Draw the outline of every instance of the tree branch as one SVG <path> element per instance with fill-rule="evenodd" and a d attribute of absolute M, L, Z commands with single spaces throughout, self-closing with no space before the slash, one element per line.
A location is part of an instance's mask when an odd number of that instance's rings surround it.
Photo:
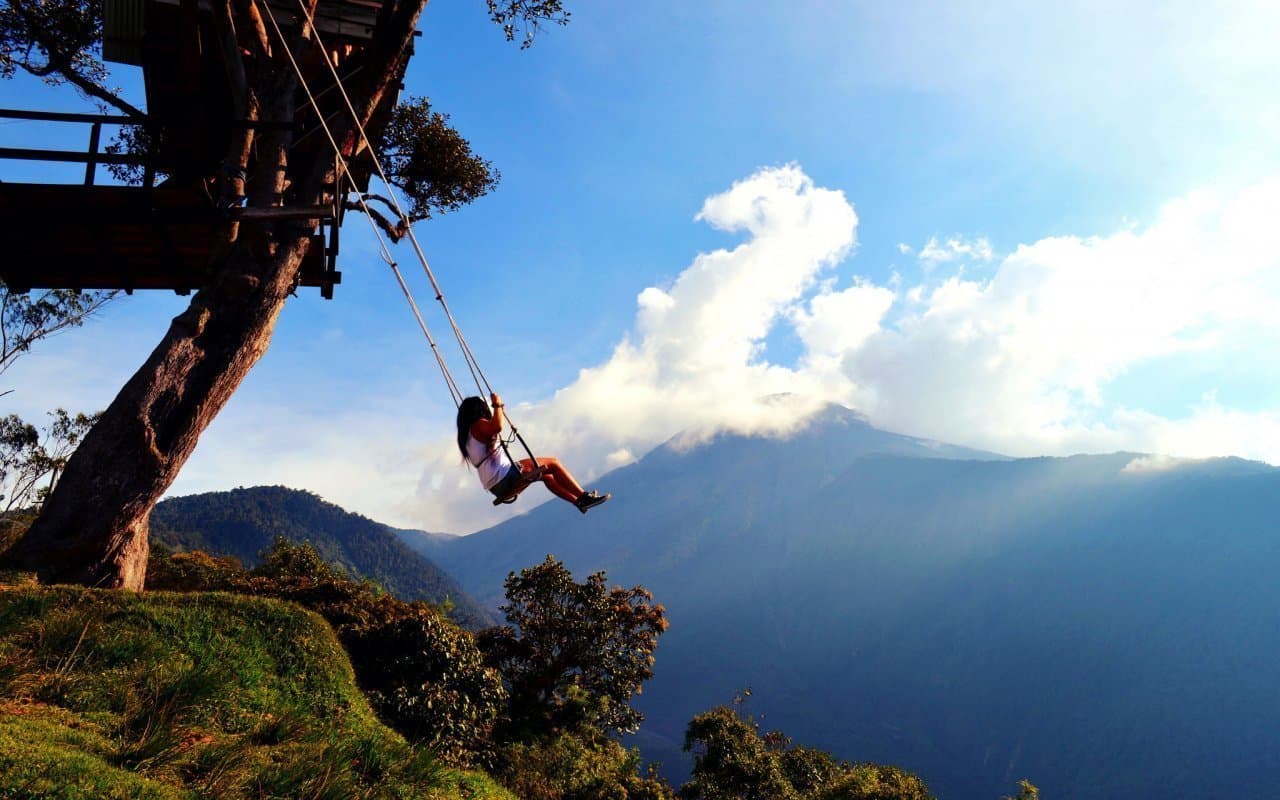
<path fill-rule="evenodd" d="M 248 92 L 244 62 L 238 42 L 230 0 L 225 0 L 220 3 L 213 3 L 211 10 L 215 28 L 218 34 L 219 44 L 222 54 L 222 60 L 232 91 L 232 97 L 235 113 L 242 119 L 247 112 Z"/>
<path fill-rule="evenodd" d="M 33 300 L 29 294 L 16 295 L 0 281 L 0 292 L 4 295 L 0 310 L 0 320 L 3 324 L 3 348 L 0 352 L 0 374 L 4 371 L 36 341 L 48 337 L 66 329 L 78 326 L 119 293 L 115 291 L 79 293 L 63 290 L 48 290 Z"/>
<path fill-rule="evenodd" d="M 401 218 L 398 224 L 394 224 L 385 216 L 375 209 L 369 208 L 367 204 L 363 204 L 356 201 L 348 200 L 343 202 L 345 210 L 358 211 L 367 214 L 390 239 L 394 243 L 398 242 L 408 233 L 408 224 Z"/>
<path fill-rule="evenodd" d="M 69 66 L 57 67 L 58 73 L 83 92 L 88 95 L 109 104 L 128 115 L 144 122 L 147 118 L 147 114 L 103 87 L 82 76 Z"/>
<path fill-rule="evenodd" d="M 381 203 L 400 220 L 398 226 L 406 226 L 417 220 L 411 215 L 403 215 L 398 211 L 395 203 L 391 199 L 375 193 L 367 193 L 362 196 L 366 203 L 370 201 L 376 201 Z"/>
<path fill-rule="evenodd" d="M 46 53 L 46 65 L 38 68 L 25 59 L 20 65 L 24 70 L 37 77 L 45 78 L 56 72 L 60 76 L 89 96 L 105 102 L 128 115 L 144 121 L 147 114 L 91 79 L 79 73 L 74 66 L 74 53 L 67 53 L 60 45 L 56 38 L 50 35 L 26 6 L 24 0 L 9 0 L 9 5 L 19 14 L 31 35 L 31 42 Z"/>

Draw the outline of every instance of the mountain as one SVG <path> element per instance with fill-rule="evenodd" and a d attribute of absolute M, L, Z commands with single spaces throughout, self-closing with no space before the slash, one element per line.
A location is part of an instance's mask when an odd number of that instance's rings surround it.
<path fill-rule="evenodd" d="M 1271 796 L 1280 764 L 1274 733 L 1280 718 L 1280 695 L 1272 686 L 1280 659 L 1280 535 L 1280 469 L 1234 459 L 1181 463 L 1135 453 L 1007 460 L 878 431 L 849 411 L 832 408 L 787 440 L 724 435 L 692 449 L 669 444 L 598 482 L 615 500 L 584 518 L 554 502 L 472 536 L 417 542 L 483 602 L 494 605 L 505 574 L 555 554 L 578 574 L 606 568 L 611 583 L 646 585 L 667 608 L 671 625 L 657 652 L 656 675 L 642 695 L 644 755 L 664 761 L 674 776 L 688 767 L 678 747 L 689 717 L 750 685 L 754 712 L 798 741 L 852 759 L 898 764 L 921 775 L 942 799 L 989 800 L 1026 775 L 1054 798 Z"/>
<path fill-rule="evenodd" d="M 397 537 L 417 553 L 426 556 L 430 552 L 457 538 L 459 534 L 436 533 L 413 529 L 393 529 Z"/>
<path fill-rule="evenodd" d="M 679 435 L 633 464 L 613 471 L 596 483 L 615 495 L 608 505 L 584 518 L 561 504 L 550 503 L 486 531 L 468 536 L 406 535 L 402 538 L 419 552 L 445 566 L 480 601 L 493 608 L 501 602 L 501 584 L 507 573 L 540 561 L 548 552 L 605 569 L 623 565 L 643 551 L 662 551 L 649 572 L 665 573 L 668 568 L 691 561 L 700 544 L 731 540 L 748 528 L 836 478 L 859 458 L 876 453 L 922 458 L 1004 461 L 1004 456 L 878 430 L 857 412 L 833 405 L 785 439 L 721 434 L 704 443 L 690 446 Z"/>
<path fill-rule="evenodd" d="M 280 487 L 253 487 L 167 499 L 156 506 L 151 517 L 151 539 L 176 549 L 198 549 L 221 555 L 233 555 L 247 565 L 259 563 L 259 555 L 280 535 L 294 541 L 309 541 L 326 560 L 341 567 L 354 576 L 372 579 L 401 599 L 453 603 L 452 617 L 465 627 L 476 628 L 492 624 L 492 616 L 469 597 L 456 580 L 430 560 L 402 543 L 395 529 L 342 509 L 308 492 Z"/>

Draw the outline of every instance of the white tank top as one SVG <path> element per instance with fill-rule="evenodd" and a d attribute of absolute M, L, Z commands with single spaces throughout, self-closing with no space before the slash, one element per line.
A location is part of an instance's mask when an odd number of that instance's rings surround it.
<path fill-rule="evenodd" d="M 476 468 L 480 480 L 484 488 L 488 490 L 498 483 L 506 475 L 513 465 L 503 449 L 478 440 L 474 436 L 468 435 L 467 448 L 468 461 Z"/>

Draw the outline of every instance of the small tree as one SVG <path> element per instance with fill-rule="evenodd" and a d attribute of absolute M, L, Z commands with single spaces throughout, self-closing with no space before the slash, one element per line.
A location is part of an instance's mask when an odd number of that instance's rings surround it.
<path fill-rule="evenodd" d="M 641 769 L 639 752 L 606 737 L 585 737 L 566 733 L 537 743 L 508 745 L 501 750 L 499 763 L 492 773 L 515 795 L 523 800 L 668 800 L 674 800 L 674 790 L 651 769 Z"/>
<path fill-rule="evenodd" d="M 82 325 L 85 320 L 119 294 L 114 291 L 79 292 L 67 290 L 54 290 L 16 293 L 0 280 L 0 373 L 4 372 L 15 360 L 28 351 L 33 343 L 62 331 Z"/>
<path fill-rule="evenodd" d="M 80 413 L 73 415 L 62 409 L 50 413 L 52 420 L 42 431 L 13 414 L 0 418 L 0 514 L 7 514 L 19 510 L 36 510 L 52 490 L 72 453 L 98 416 Z"/>
<path fill-rule="evenodd" d="M 686 730 L 684 749 L 694 755 L 694 765 L 690 779 L 679 791 L 680 800 L 933 800 L 920 777 L 896 767 L 869 763 L 853 764 L 838 760 L 820 750 L 796 745 L 778 730 L 761 734 L 758 723 L 742 710 L 745 694 L 740 694 L 731 706 L 720 706 L 693 717 Z"/>
<path fill-rule="evenodd" d="M 652 595 L 642 587 L 607 589 L 604 571 L 595 573 L 579 584 L 561 562 L 550 556 L 540 565 L 510 574 L 505 582 L 506 604 L 501 607 L 509 625 L 480 632 L 479 642 L 488 662 L 500 671 L 509 696 L 505 741 L 518 741 L 581 730 L 633 732 L 644 717 L 629 704 L 653 673 L 654 653 L 659 636 L 668 626 L 663 607 L 652 602 Z"/>
<path fill-rule="evenodd" d="M 777 752 L 766 739 L 762 737 L 755 722 L 749 717 L 740 716 L 734 708 L 719 706 L 694 717 L 687 726 L 683 749 L 693 754 L 694 764 L 690 781 L 681 787 L 679 795 L 682 800 L 799 800 L 800 796 L 783 771 Z"/>
<path fill-rule="evenodd" d="M 1040 793 L 1038 788 L 1028 780 L 1024 779 L 1019 781 L 1019 791 L 1017 795 L 1013 797 L 1006 796 L 1001 800 L 1039 800 Z"/>

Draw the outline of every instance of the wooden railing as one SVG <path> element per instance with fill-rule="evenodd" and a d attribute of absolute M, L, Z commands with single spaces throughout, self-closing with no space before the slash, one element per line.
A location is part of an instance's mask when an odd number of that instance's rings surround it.
<path fill-rule="evenodd" d="M 140 124 L 140 119 L 128 116 L 33 111 L 12 109 L 0 109 L 0 119 L 77 123 L 91 125 L 88 145 L 86 151 L 53 150 L 49 149 L 0 147 L 0 159 L 85 163 L 84 185 L 93 185 L 96 177 L 96 167 L 100 164 L 139 165 L 144 167 L 144 186 L 151 186 L 154 181 L 154 172 L 146 155 L 140 154 L 114 153 L 100 151 L 101 133 L 103 125 L 120 126 Z"/>

